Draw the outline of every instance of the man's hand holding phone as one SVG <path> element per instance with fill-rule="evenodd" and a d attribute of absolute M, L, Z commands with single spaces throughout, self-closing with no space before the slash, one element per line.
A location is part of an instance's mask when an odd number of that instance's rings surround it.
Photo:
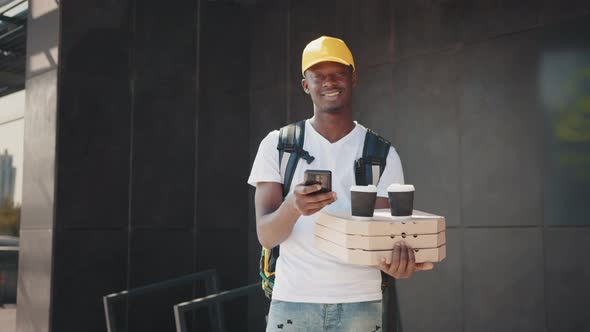
<path fill-rule="evenodd" d="M 305 183 L 301 183 L 294 187 L 293 194 L 289 198 L 297 211 L 303 215 L 308 216 L 320 211 L 323 207 L 332 203 L 337 199 L 335 192 L 331 192 L 317 193 L 322 190 L 322 186 L 318 184 L 309 185 L 305 185 Z"/>
<path fill-rule="evenodd" d="M 290 197 L 294 207 L 300 214 L 308 216 L 320 211 L 323 207 L 332 203 L 337 199 L 336 193 L 331 191 L 331 171 L 319 171 L 309 170 L 304 172 L 305 182 L 295 186 L 293 193 Z"/>

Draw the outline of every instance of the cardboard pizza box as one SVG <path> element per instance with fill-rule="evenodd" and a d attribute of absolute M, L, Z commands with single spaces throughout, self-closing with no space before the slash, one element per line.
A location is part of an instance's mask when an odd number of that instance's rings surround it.
<path fill-rule="evenodd" d="M 369 236 L 377 236 L 411 234 L 437 234 L 445 230 L 445 218 L 431 214 L 416 210 L 413 211 L 413 215 L 402 219 L 391 216 L 389 209 L 376 209 L 372 220 L 360 220 L 352 219 L 350 212 L 319 212 L 315 223 L 342 233 Z"/>
<path fill-rule="evenodd" d="M 380 264 L 382 258 L 393 255 L 391 250 L 373 250 L 351 249 L 342 247 L 332 242 L 314 235 L 315 245 L 317 248 L 350 264 L 361 265 L 375 266 Z M 417 263 L 428 262 L 441 262 L 446 256 L 446 245 L 441 245 L 440 247 L 423 249 L 414 249 L 415 258 Z"/>
<path fill-rule="evenodd" d="M 445 231 L 435 234 L 409 234 L 377 236 L 369 236 L 354 234 L 346 234 L 326 227 L 316 222 L 314 233 L 317 236 L 330 241 L 342 247 L 350 249 L 379 250 L 391 250 L 396 242 L 403 241 L 414 249 L 436 248 L 446 243 L 445 235 Z"/>

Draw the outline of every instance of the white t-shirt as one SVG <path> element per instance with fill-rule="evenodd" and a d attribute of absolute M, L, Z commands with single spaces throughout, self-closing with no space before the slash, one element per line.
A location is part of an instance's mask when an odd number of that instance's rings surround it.
<path fill-rule="evenodd" d="M 321 303 L 345 303 L 380 300 L 382 297 L 380 272 L 377 268 L 347 264 L 334 257 L 315 248 L 313 239 L 315 214 L 310 216 L 301 216 L 297 221 L 289 237 L 280 244 L 280 254 L 276 265 L 275 284 L 273 290 L 273 299 L 294 302 Z M 303 159 L 299 160 L 291 185 L 290 194 L 296 185 L 302 183 L 305 169 L 331 170 L 332 174 L 332 190 L 337 193 L 337 201 L 325 207 L 322 211 L 350 211 L 350 187 L 355 184 L 354 161 L 362 157 L 363 146 L 367 128 L 355 122 L 355 128 L 337 142 L 331 143 L 317 132 L 307 120 L 305 125 L 304 149 L 316 158 L 310 165 Z M 275 182 L 282 183 L 279 167 L 279 154 L 277 147 L 280 131 L 272 131 L 261 142 L 247 183 L 255 187 L 258 182 Z M 387 197 L 387 187 L 392 183 L 404 183 L 401 160 L 392 146 L 387 157 L 386 166 L 378 185 L 378 196 Z"/>

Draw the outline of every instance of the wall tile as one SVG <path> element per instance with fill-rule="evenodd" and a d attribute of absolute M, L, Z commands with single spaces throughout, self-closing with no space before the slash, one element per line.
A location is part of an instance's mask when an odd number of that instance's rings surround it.
<path fill-rule="evenodd" d="M 195 161 L 196 99 L 194 93 L 196 86 L 194 79 L 178 79 L 171 81 L 157 81 L 141 80 L 137 82 L 133 115 L 134 119 L 133 130 L 132 213 L 132 226 L 139 227 L 191 228 L 194 220 Z"/>
<path fill-rule="evenodd" d="M 251 167 L 258 151 L 262 139 L 268 135 L 271 131 L 276 130 L 287 124 L 286 119 L 287 115 L 286 98 L 286 88 L 284 85 L 276 88 L 257 90 L 252 92 L 250 96 L 250 108 L 249 121 L 250 125 L 249 150 L 249 162 L 247 172 L 247 178 L 251 171 Z M 254 192 L 252 192 L 252 197 L 248 201 L 252 206 L 252 214 L 254 211 Z"/>
<path fill-rule="evenodd" d="M 127 277 L 127 231 L 63 231 L 56 233 L 54 238 L 55 244 L 53 271 L 52 331 L 105 331 L 106 328 L 102 297 L 108 294 L 120 291 L 126 288 Z"/>
<path fill-rule="evenodd" d="M 351 16 L 347 21 L 353 26 L 350 39 L 345 41 L 351 50 L 354 58 L 356 67 L 363 69 L 373 65 L 389 63 L 393 63 L 394 44 L 393 33 L 392 6 L 392 2 L 384 0 L 370 1 L 355 0 L 351 2 L 353 8 L 353 12 Z"/>
<path fill-rule="evenodd" d="M 353 27 L 349 23 L 356 9 L 353 2 L 345 2 L 333 0 L 318 2 L 310 0 L 290 1 L 290 35 L 291 49 L 290 53 L 293 58 L 291 62 L 294 67 L 299 67 L 299 74 L 301 74 L 301 55 L 304 48 L 310 41 L 324 35 L 340 38 L 346 42 L 351 39 Z M 325 15 L 328 11 L 331 15 Z"/>
<path fill-rule="evenodd" d="M 464 229 L 464 296 L 464 331 L 540 331 L 544 329 L 545 323 L 545 297 L 544 292 L 542 232 L 539 228 L 510 228 L 506 229 Z"/>
<path fill-rule="evenodd" d="M 54 216 L 56 128 L 57 96 L 57 71 L 53 70 L 27 80 L 26 87 L 26 100 L 24 138 L 23 184 L 21 225 L 21 229 L 53 229 Z"/>
<path fill-rule="evenodd" d="M 179 76 L 195 77 L 196 73 L 198 29 L 199 24 L 198 19 L 198 1 L 176 1 L 167 6 L 163 6 L 161 1 L 150 1 L 144 0 L 134 3 L 134 36 L 133 43 L 135 68 L 139 76 L 154 80 L 172 80 Z"/>
<path fill-rule="evenodd" d="M 221 279 L 221 285 L 222 289 L 229 289 L 244 286 L 247 281 L 247 274 L 248 268 L 246 265 L 248 261 L 248 237 L 246 232 L 226 231 L 202 231 L 197 234 L 197 271 L 213 268 L 217 270 Z"/>
<path fill-rule="evenodd" d="M 543 33 L 537 30 L 512 35 L 465 47 L 457 55 L 457 61 L 461 75 L 460 83 L 459 99 L 463 114 L 486 113 L 519 113 L 536 110 L 538 96 L 537 91 L 538 66 L 540 59 L 539 41 Z"/>
<path fill-rule="evenodd" d="M 285 85 L 280 85 L 272 88 L 256 90 L 250 94 L 250 107 L 251 111 L 249 117 L 250 128 L 251 160 L 253 160 L 258 149 L 259 144 L 264 137 L 270 132 L 278 129 L 287 124 L 286 119 L 287 112 L 286 101 L 286 89 Z"/>
<path fill-rule="evenodd" d="M 220 278 L 220 288 L 223 290 L 229 290 L 248 285 L 248 265 L 249 256 L 248 243 L 248 236 L 246 232 L 236 231 L 203 231 L 197 234 L 197 270 L 216 269 Z M 235 331 L 243 329 L 242 323 L 246 320 L 248 312 L 244 309 L 248 303 L 249 297 L 247 296 L 228 301 L 224 305 L 224 312 L 227 331 Z"/>
<path fill-rule="evenodd" d="M 359 67 L 358 74 L 358 81 L 357 86 L 353 91 L 353 119 L 357 120 L 362 124 L 374 130 L 382 135 L 389 135 L 385 137 L 391 140 L 392 126 L 393 99 L 392 95 L 393 87 L 393 65 L 379 65 L 364 69 Z"/>
<path fill-rule="evenodd" d="M 496 225 L 536 225 L 542 223 L 542 193 L 541 180 L 542 162 L 537 139 L 534 133 L 536 129 L 533 115 L 494 115 L 482 113 L 476 116 L 465 115 L 462 124 L 464 131 L 461 138 L 462 175 L 463 221 L 465 225 L 489 226 Z"/>
<path fill-rule="evenodd" d="M 586 305 L 587 301 L 590 297 L 590 290 L 587 279 L 590 272 L 590 263 L 587 258 L 587 254 L 590 250 L 588 239 L 590 235 L 590 228 L 584 227 L 574 228 L 546 228 L 544 233 L 545 245 L 545 261 L 548 322 L 548 331 L 563 332 L 585 331 L 590 330 L 590 319 L 587 314 Z"/>
<path fill-rule="evenodd" d="M 475 2 L 458 0 L 441 2 L 433 1 L 412 1 L 394 2 L 393 11 L 395 54 L 396 59 L 418 56 L 446 49 L 458 48 L 465 44 L 482 41 L 505 34 L 526 30 L 536 26 L 538 22 L 538 14 L 540 10 L 540 4 L 532 0 L 517 2 L 503 2 L 488 0 Z"/>
<path fill-rule="evenodd" d="M 544 0 L 542 3 L 542 8 L 540 14 L 540 22 L 544 25 L 563 20 L 571 19 L 571 18 L 587 16 L 590 14 L 590 6 L 587 1 L 581 0 L 568 1 L 566 2 L 555 0 Z"/>
<path fill-rule="evenodd" d="M 211 85 L 203 88 L 200 97 L 198 148 L 198 186 L 202 189 L 197 192 L 198 197 L 197 218 L 199 222 L 199 227 L 204 227 L 209 230 L 230 229 L 242 229 L 247 227 L 248 202 L 246 201 L 248 186 L 246 182 L 250 171 L 249 130 L 249 96 L 241 94 L 228 94 L 217 91 L 217 87 L 223 86 L 223 82 L 217 82 L 218 78 L 214 78 Z M 245 198 L 232 201 L 227 203 L 231 187 L 231 196 Z M 246 67 L 234 67 L 234 72 L 248 72 Z M 219 213 L 220 209 L 226 211 L 223 215 Z M 227 204 L 231 204 L 232 209 L 227 209 Z"/>
<path fill-rule="evenodd" d="M 69 228 L 103 228 L 126 227 L 128 218 L 129 157 L 130 149 L 130 119 L 131 93 L 128 81 L 115 79 L 93 78 L 72 73 L 63 76 L 60 82 L 59 121 L 57 173 L 57 226 Z M 101 91 L 101 96 L 97 95 L 96 91 Z"/>
<path fill-rule="evenodd" d="M 426 1 L 399 1 L 393 2 L 393 6 L 394 56 L 395 60 L 427 53 L 442 49 L 455 47 L 459 44 L 461 37 L 462 7 L 457 5 L 455 1 L 438 2 Z"/>
<path fill-rule="evenodd" d="M 311 118 L 314 114 L 313 109 L 313 103 L 310 96 L 305 93 L 300 83 L 300 76 L 295 76 L 298 78 L 294 80 L 295 83 L 289 86 L 289 110 L 285 124 L 297 122 L 297 121 Z"/>
<path fill-rule="evenodd" d="M 442 262 L 435 264 L 435 270 L 417 273 L 410 279 L 396 281 L 399 300 L 402 325 L 405 331 L 461 331 L 463 323 L 463 306 L 461 296 L 463 289 L 462 265 L 463 231 L 459 229 L 448 229 L 446 233 L 447 247 L 447 257 Z"/>
<path fill-rule="evenodd" d="M 30 332 L 45 331 L 49 331 L 52 276 L 52 263 L 53 259 L 51 256 L 53 245 L 52 241 L 53 237 L 53 231 L 49 229 L 22 229 L 20 233 L 19 247 L 19 265 L 17 297 L 18 309 L 16 313 L 16 323 L 18 327 L 18 331 Z"/>
<path fill-rule="evenodd" d="M 240 12 L 237 6 L 209 2 L 203 10 L 204 23 L 207 28 L 203 32 L 201 43 L 202 54 L 201 60 L 199 100 L 198 155 L 198 166 L 197 219 L 200 230 L 231 230 L 246 229 L 248 224 L 247 179 L 250 169 L 250 113 L 249 84 L 250 80 L 249 37 L 249 29 L 244 29 L 248 24 L 248 18 Z M 234 56 L 237 54 L 248 54 L 248 56 Z M 244 199 L 231 199 L 232 196 Z M 233 42 L 220 42 L 225 40 Z"/>
<path fill-rule="evenodd" d="M 236 95 L 248 94 L 250 77 L 250 33 L 248 16 L 240 11 L 239 7 L 221 3 L 208 1 L 202 3 L 200 16 L 202 20 L 201 28 L 199 61 L 200 87 L 210 93 Z"/>
<path fill-rule="evenodd" d="M 251 231 L 255 231 L 256 229 L 256 218 L 255 214 L 256 212 L 254 204 L 256 188 L 250 186 L 248 189 L 248 201 L 249 205 L 248 224 L 248 230 Z"/>
<path fill-rule="evenodd" d="M 134 288 L 175 278 L 194 273 L 194 252 L 193 233 L 186 231 L 138 230 L 131 233 L 130 244 L 130 287 Z M 174 316 L 172 308 L 175 304 L 192 299 L 195 295 L 192 290 L 191 283 L 183 285 L 155 291 L 131 298 L 129 302 L 129 331 L 145 331 L 149 330 L 166 331 L 175 329 Z M 200 286 L 202 291 L 203 283 L 194 283 Z"/>
<path fill-rule="evenodd" d="M 132 44 L 131 7 L 131 1 L 116 1 L 100 2 L 88 0 L 64 3 L 61 7 L 60 44 L 60 67 L 63 72 L 88 74 L 95 76 L 126 79 L 129 75 Z"/>
<path fill-rule="evenodd" d="M 461 72 L 459 87 L 461 142 L 461 158 L 463 214 L 463 224 L 480 226 L 499 225 L 539 225 L 542 221 L 542 165 L 543 161 L 542 146 L 542 119 L 538 113 L 539 103 L 536 88 L 537 66 L 537 32 L 530 32 L 500 39 L 469 48 L 460 54 Z"/>
<path fill-rule="evenodd" d="M 461 38 L 463 42 L 481 41 L 489 38 L 512 33 L 529 29 L 537 26 L 539 13 L 542 5 L 539 1 L 529 0 L 515 2 L 509 1 L 484 0 L 475 2 L 469 1 L 456 1 L 455 8 L 461 14 L 459 22 L 461 29 Z"/>
<path fill-rule="evenodd" d="M 178 277 L 183 275 L 192 273 L 194 270 L 194 256 L 193 237 L 192 232 L 188 232 L 183 230 L 149 230 L 135 230 L 131 233 L 130 244 L 130 287 L 136 287 L 164 280 Z M 175 257 L 172 261 L 171 257 Z"/>
<path fill-rule="evenodd" d="M 288 67 L 287 56 L 288 49 L 287 22 L 288 12 L 284 2 L 280 2 L 271 8 L 258 9 L 252 11 L 251 19 L 252 25 L 251 29 L 250 54 L 250 85 L 251 89 L 267 89 L 278 86 L 285 86 Z"/>
<path fill-rule="evenodd" d="M 397 150 L 402 162 L 406 183 L 413 183 L 416 187 L 415 208 L 445 216 L 448 226 L 460 225 L 460 206 L 461 202 L 460 189 L 460 148 L 457 97 L 457 68 L 454 52 L 426 56 L 396 63 L 393 70 L 393 106 L 389 113 L 377 119 L 386 133 L 390 133 L 392 143 Z"/>

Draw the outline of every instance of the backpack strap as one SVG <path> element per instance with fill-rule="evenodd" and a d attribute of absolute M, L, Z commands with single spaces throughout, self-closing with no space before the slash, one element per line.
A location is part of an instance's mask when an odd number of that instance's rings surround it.
<path fill-rule="evenodd" d="M 370 129 L 368 129 L 365 138 L 362 157 L 356 161 L 354 166 L 356 185 L 368 185 L 370 184 L 377 185 L 382 174 L 385 169 L 387 156 L 390 149 L 391 143 Z"/>
<path fill-rule="evenodd" d="M 277 147 L 279 154 L 280 175 L 283 180 L 283 197 L 287 197 L 297 164 L 300 158 L 305 159 L 309 165 L 314 159 L 308 152 L 303 149 L 305 130 L 305 120 L 303 120 L 286 126 L 280 129 L 279 140 Z M 262 248 L 261 256 L 259 264 L 262 288 L 269 299 L 272 298 L 272 291 L 274 287 L 275 272 L 276 262 L 280 254 L 280 247 L 278 245 L 270 249 Z"/>
<path fill-rule="evenodd" d="M 386 160 L 390 149 L 391 143 L 370 129 L 367 129 L 363 150 L 363 156 L 355 162 L 355 175 L 357 185 L 366 185 L 370 184 L 377 185 L 386 165 Z M 399 304 L 396 289 L 396 282 L 394 278 L 381 271 L 382 280 L 383 304 L 383 312 L 382 323 L 383 331 L 402 332 L 402 327 L 399 312 Z"/>
<path fill-rule="evenodd" d="M 286 197 L 290 189 L 291 184 L 298 161 L 300 158 L 305 159 L 309 165 L 315 158 L 303 149 L 305 133 L 305 120 L 302 120 L 286 126 L 280 129 L 279 140 L 277 147 L 279 151 L 279 157 L 280 173 L 283 180 L 283 197 Z"/>

